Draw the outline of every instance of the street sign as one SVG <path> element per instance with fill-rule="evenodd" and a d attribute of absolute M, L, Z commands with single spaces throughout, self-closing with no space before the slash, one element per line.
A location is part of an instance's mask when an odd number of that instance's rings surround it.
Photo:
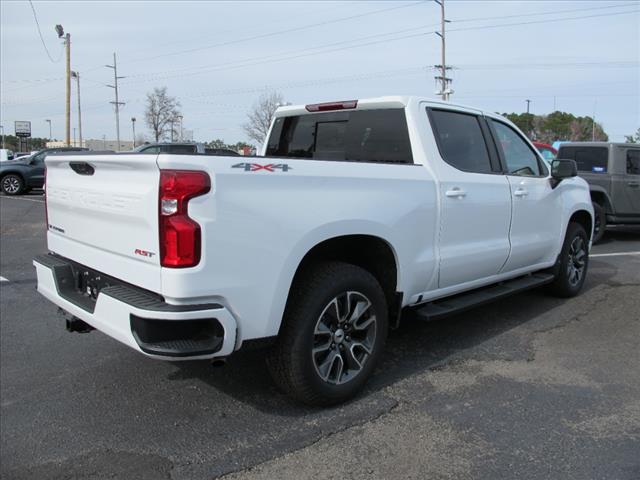
<path fill-rule="evenodd" d="M 17 137 L 31 137 L 31 122 L 29 121 L 15 121 L 15 133 Z"/>

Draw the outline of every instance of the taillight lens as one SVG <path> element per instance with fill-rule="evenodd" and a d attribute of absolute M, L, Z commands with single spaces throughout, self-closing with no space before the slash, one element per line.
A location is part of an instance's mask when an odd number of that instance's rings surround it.
<path fill-rule="evenodd" d="M 165 267 L 176 268 L 183 268 L 195 266 L 199 263 L 201 254 L 201 232 L 200 225 L 188 216 L 188 203 L 190 199 L 208 193 L 211 187 L 210 178 L 206 172 L 199 171 L 161 170 L 160 176 L 159 199 L 159 229 L 161 265 Z"/>

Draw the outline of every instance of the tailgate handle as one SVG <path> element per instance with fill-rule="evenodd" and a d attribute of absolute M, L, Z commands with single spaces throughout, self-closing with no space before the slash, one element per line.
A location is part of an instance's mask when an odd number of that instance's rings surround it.
<path fill-rule="evenodd" d="M 88 163 L 84 162 L 70 162 L 69 165 L 72 170 L 81 175 L 93 175 L 95 171 L 94 167 Z"/>

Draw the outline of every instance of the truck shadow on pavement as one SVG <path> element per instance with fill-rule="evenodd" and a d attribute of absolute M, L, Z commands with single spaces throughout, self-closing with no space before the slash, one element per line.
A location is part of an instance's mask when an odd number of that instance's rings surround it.
<path fill-rule="evenodd" d="M 533 355 L 530 338 L 524 341 L 519 337 L 510 337 L 506 340 L 498 341 L 499 337 L 513 329 L 529 322 L 533 331 L 557 327 L 570 319 L 545 315 L 564 304 L 567 300 L 548 295 L 542 287 L 441 320 L 430 322 L 412 319 L 408 314 L 398 329 L 390 332 L 383 356 L 374 374 L 361 394 L 343 407 L 375 395 L 385 388 L 415 374 L 429 371 L 464 358 L 482 359 L 488 355 L 492 358 L 507 360 L 514 358 L 527 359 Z M 225 366 L 213 367 L 207 362 L 176 362 L 177 370 L 169 375 L 169 380 L 198 379 L 221 393 L 271 415 L 287 417 L 300 417 L 319 410 L 299 405 L 278 390 L 271 379 L 265 360 L 266 349 L 250 351 L 241 351 L 231 356 Z M 603 270 L 588 276 L 581 295 L 589 295 L 592 289 L 606 283 L 616 272 L 616 268 Z"/>

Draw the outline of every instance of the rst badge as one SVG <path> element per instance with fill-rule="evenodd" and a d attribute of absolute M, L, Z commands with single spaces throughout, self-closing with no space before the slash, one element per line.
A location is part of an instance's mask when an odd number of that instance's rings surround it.
<path fill-rule="evenodd" d="M 150 258 L 156 255 L 155 253 L 148 251 L 140 249 L 135 249 L 134 253 L 137 255 Z"/>
<path fill-rule="evenodd" d="M 231 166 L 234 168 L 241 168 L 248 172 L 253 172 L 263 170 L 270 172 L 274 172 L 277 170 L 281 170 L 282 172 L 286 172 L 292 169 L 288 164 L 268 164 L 264 165 L 256 163 L 239 163 Z"/>

